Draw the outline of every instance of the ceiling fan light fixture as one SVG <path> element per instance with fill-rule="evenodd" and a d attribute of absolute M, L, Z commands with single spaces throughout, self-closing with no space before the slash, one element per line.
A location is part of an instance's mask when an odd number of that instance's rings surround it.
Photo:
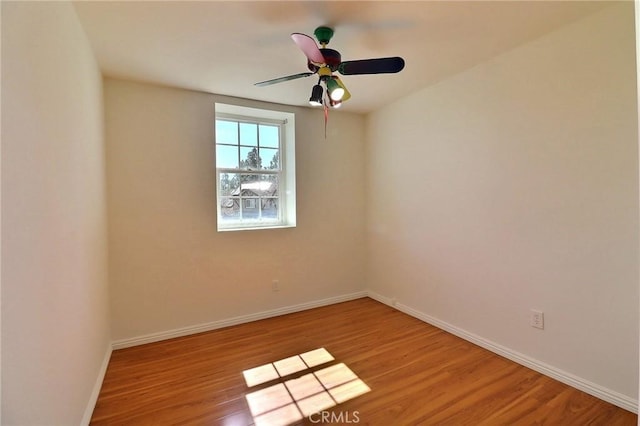
<path fill-rule="evenodd" d="M 332 101 L 341 101 L 345 93 L 345 89 L 333 78 L 329 78 L 326 82 L 328 94 Z"/>
<path fill-rule="evenodd" d="M 309 102 L 311 106 L 322 106 L 323 102 L 322 103 L 323 90 L 322 86 L 319 84 L 313 86 L 312 91 L 311 98 L 310 96 Z"/>
<path fill-rule="evenodd" d="M 336 76 L 334 79 L 340 87 L 344 90 L 344 94 L 341 100 L 343 103 L 351 98 L 351 95 L 349 91 L 344 84 L 340 78 Z"/>
<path fill-rule="evenodd" d="M 405 66 L 405 61 L 400 56 L 343 61 L 339 51 L 326 47 L 334 34 L 333 28 L 322 26 L 315 29 L 314 34 L 321 48 L 312 37 L 301 33 L 292 33 L 291 37 L 293 41 L 306 57 L 308 71 L 255 83 L 255 86 L 267 86 L 317 74 L 318 82 L 313 87 L 309 102 L 311 106 L 324 106 L 325 118 L 326 123 L 328 107 L 339 108 L 341 104 L 351 98 L 351 94 L 337 74 L 346 75 L 379 74 L 399 73 Z"/>

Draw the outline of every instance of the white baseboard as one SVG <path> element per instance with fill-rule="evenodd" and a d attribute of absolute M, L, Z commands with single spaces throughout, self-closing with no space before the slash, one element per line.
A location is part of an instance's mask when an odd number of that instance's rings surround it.
<path fill-rule="evenodd" d="M 601 386 L 513 350 L 426 314 L 401 303 L 393 303 L 392 299 L 381 295 L 372 291 L 368 291 L 368 296 L 373 299 L 392 307 L 400 311 L 459 337 L 497 354 L 575 388 L 634 413 L 638 413 L 638 401 L 610 389 Z"/>
<path fill-rule="evenodd" d="M 111 357 L 112 351 L 112 347 L 110 343 L 106 350 L 98 375 L 84 413 L 81 423 L 82 426 L 86 426 L 89 425 L 102 386 L 107 369 Z"/>
<path fill-rule="evenodd" d="M 164 340 L 213 330 L 235 325 L 301 311 L 356 299 L 360 298 L 367 297 L 367 291 L 362 291 L 354 293 L 318 300 L 251 314 L 239 316 L 227 319 L 160 332 L 127 339 L 117 340 L 113 342 L 112 347 L 115 350 Z"/>
<path fill-rule="evenodd" d="M 632 398 L 596 384 L 518 352 L 431 316 L 401 303 L 395 303 L 394 300 L 373 291 L 363 291 L 275 309 L 187 327 L 149 334 L 132 338 L 113 341 L 112 346 L 113 350 L 125 348 L 208 331 L 305 310 L 361 298 L 368 297 L 387 305 L 486 349 L 490 351 L 575 388 L 634 413 L 638 413 L 638 402 Z M 106 355 L 100 375 L 83 419 L 83 426 L 89 423 L 97 398 L 111 353 L 111 348 Z"/>
<path fill-rule="evenodd" d="M 390 298 L 383 296 L 378 293 L 377 293 L 370 290 L 367 292 L 367 296 L 379 302 L 392 307 L 396 307 L 394 303 L 392 298 Z"/>

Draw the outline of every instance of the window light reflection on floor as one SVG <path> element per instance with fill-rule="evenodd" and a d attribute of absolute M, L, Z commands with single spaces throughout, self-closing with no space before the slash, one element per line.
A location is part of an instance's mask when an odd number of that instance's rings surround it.
<path fill-rule="evenodd" d="M 369 387 L 351 370 L 343 362 L 281 382 L 245 395 L 256 426 L 269 425 L 287 425 L 298 421 L 315 413 L 325 410 L 370 391 Z M 333 356 L 323 348 L 315 350 L 257 367 L 243 372 L 248 388 L 277 379 L 283 379 L 288 376 L 334 360 Z"/>
<path fill-rule="evenodd" d="M 273 364 L 267 364 L 248 370 L 244 371 L 243 373 L 247 386 L 250 387 L 257 385 L 279 378 L 279 376 Z"/>
<path fill-rule="evenodd" d="M 318 349 L 314 350 L 300 354 L 300 356 L 309 367 L 313 367 L 334 360 L 334 357 L 327 351 L 323 347 Z"/>
<path fill-rule="evenodd" d="M 324 348 L 320 348 L 287 358 L 244 371 L 243 373 L 247 386 L 250 387 L 293 374 L 334 360 L 333 356 Z"/>
<path fill-rule="evenodd" d="M 300 358 L 301 357 L 297 355 L 273 363 L 280 377 L 288 376 L 289 375 L 304 370 L 308 368 L 304 361 Z"/>

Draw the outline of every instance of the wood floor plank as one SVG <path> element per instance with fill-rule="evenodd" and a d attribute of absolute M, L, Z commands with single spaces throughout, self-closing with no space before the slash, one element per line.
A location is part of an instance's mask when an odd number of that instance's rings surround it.
<path fill-rule="evenodd" d="M 536 424 L 561 425 L 637 425 L 636 415 L 563 384 L 368 298 L 352 301 L 198 334 L 115 351 L 111 358 L 91 422 L 92 425 L 252 425 L 255 420 L 250 411 L 246 395 L 307 374 L 311 380 L 327 376 L 325 368 L 332 367 L 336 371 L 352 371 L 371 390 L 324 411 L 327 421 L 368 425 L 525 425 Z M 249 388 L 243 379 L 243 371 L 313 350 L 324 347 L 336 360 Z M 341 398 L 330 379 L 317 379 L 333 393 L 332 401 Z M 323 418 L 319 414 L 297 422 L 301 424 L 317 424 Z M 345 384 L 360 392 L 364 389 L 356 379 Z M 297 404 L 302 407 L 305 402 L 300 398 Z M 290 389 L 292 381 L 282 389 Z M 348 370 L 340 369 L 343 362 Z"/>

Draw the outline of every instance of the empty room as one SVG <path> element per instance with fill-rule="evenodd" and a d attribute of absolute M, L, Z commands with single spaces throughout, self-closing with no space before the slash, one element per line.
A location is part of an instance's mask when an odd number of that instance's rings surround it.
<path fill-rule="evenodd" d="M 638 425 L 640 274 L 637 1 L 184 1 L 46 2 L 1 1 L 1 268 L 0 425 L 279 425 L 302 424 L 429 425 Z"/>

